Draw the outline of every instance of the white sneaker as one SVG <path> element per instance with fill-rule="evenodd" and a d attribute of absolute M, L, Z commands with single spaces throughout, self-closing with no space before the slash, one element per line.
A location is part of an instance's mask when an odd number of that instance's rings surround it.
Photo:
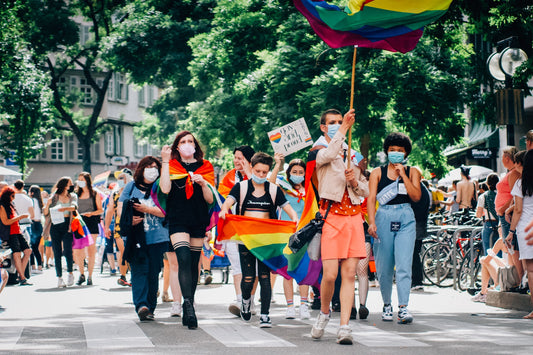
<path fill-rule="evenodd" d="M 296 315 L 295 307 L 293 306 L 288 306 L 286 312 L 286 319 L 295 319 Z"/>
<path fill-rule="evenodd" d="M 72 286 L 74 283 L 74 275 L 71 273 L 69 273 L 67 279 L 67 286 Z"/>
<path fill-rule="evenodd" d="M 413 317 L 407 308 L 407 307 L 403 306 L 405 307 L 400 307 L 398 313 L 398 323 L 401 324 L 408 324 L 413 322 Z"/>
<path fill-rule="evenodd" d="M 60 278 L 59 276 L 58 281 L 58 286 L 56 287 L 61 288 L 67 287 L 66 286 L 66 285 L 61 276 Z"/>
<path fill-rule="evenodd" d="M 42 274 L 43 272 L 42 270 L 36 269 L 32 269 L 32 274 Z"/>
<path fill-rule="evenodd" d="M 390 304 L 388 305 L 384 305 L 383 307 L 382 316 L 382 320 L 385 321 L 392 321 L 393 319 L 393 309 L 391 305 Z"/>
<path fill-rule="evenodd" d="M 180 317 L 182 312 L 182 305 L 178 302 L 173 302 L 171 307 L 170 310 L 170 316 L 173 317 Z"/>
<path fill-rule="evenodd" d="M 485 303 L 486 301 L 486 295 L 480 293 L 479 291 L 472 299 L 472 301 L 477 302 Z"/>
<path fill-rule="evenodd" d="M 330 319 L 330 314 L 324 314 L 321 312 L 319 312 L 315 323 L 312 328 L 311 333 L 312 338 L 316 339 L 320 339 L 323 336 L 325 327 L 326 327 Z"/>
<path fill-rule="evenodd" d="M 344 325 L 339 327 L 337 334 L 337 338 L 336 342 L 339 344 L 347 345 L 351 345 L 353 344 L 353 340 L 352 331 L 349 325 Z"/>
<path fill-rule="evenodd" d="M 310 314 L 307 303 L 302 303 L 304 304 L 301 304 L 299 309 L 300 315 L 300 319 L 310 319 Z"/>

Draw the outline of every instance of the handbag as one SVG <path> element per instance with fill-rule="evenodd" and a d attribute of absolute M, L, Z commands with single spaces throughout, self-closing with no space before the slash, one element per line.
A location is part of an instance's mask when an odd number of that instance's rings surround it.
<path fill-rule="evenodd" d="M 394 182 L 388 185 L 384 188 L 377 194 L 376 198 L 379 203 L 379 205 L 385 205 L 392 200 L 398 195 L 399 187 L 399 178 L 397 178 Z"/>
<path fill-rule="evenodd" d="M 498 281 L 500 288 L 502 292 L 508 291 L 512 288 L 516 287 L 520 284 L 521 280 L 519 276 L 515 266 L 506 266 L 498 268 Z"/>
<path fill-rule="evenodd" d="M 317 254 L 316 249 L 318 243 L 318 249 L 319 249 L 323 224 L 328 214 L 331 207 L 332 202 L 330 201 L 324 217 L 318 212 L 316 213 L 315 218 L 311 220 L 308 224 L 290 236 L 288 244 L 289 249 L 294 253 L 296 253 L 308 243 L 310 243 L 318 234 L 317 240 L 313 246 L 313 257 L 316 258 Z M 311 259 L 314 260 L 319 260 L 317 259 Z"/>

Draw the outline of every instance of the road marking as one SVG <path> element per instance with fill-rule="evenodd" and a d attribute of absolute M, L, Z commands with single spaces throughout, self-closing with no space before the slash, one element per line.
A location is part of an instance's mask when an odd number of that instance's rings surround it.
<path fill-rule="evenodd" d="M 114 349 L 131 348 L 153 348 L 155 346 L 134 321 L 130 320 L 113 320 L 106 322 L 83 322 L 87 345 L 88 349 L 110 350 Z"/>
<path fill-rule="evenodd" d="M 354 338 L 354 342 L 359 343 L 368 347 L 429 347 L 430 345 L 424 343 L 416 340 L 398 335 L 394 332 L 382 330 L 374 326 L 365 325 L 357 322 L 350 322 L 350 326 L 352 329 L 352 334 Z M 330 321 L 325 331 L 336 336 L 340 323 L 338 319 Z"/>
<path fill-rule="evenodd" d="M 425 324 L 430 327 L 445 331 L 448 336 L 453 336 L 455 335 L 461 339 L 461 341 L 478 342 L 488 342 L 502 346 L 512 346 L 516 345 L 525 346 L 533 346 L 533 336 L 510 330 L 506 327 L 502 326 L 496 326 L 492 325 L 488 326 L 465 322 L 450 320 L 446 320 L 446 322 L 441 322 L 421 321 L 417 323 Z M 524 326 L 524 330 L 528 331 L 530 328 Z M 523 322 L 529 326 L 529 322 Z"/>
<path fill-rule="evenodd" d="M 5 351 L 13 351 L 22 333 L 24 327 L 16 326 L 7 326 L 2 328 L 0 339 L 0 350 Z"/>
<path fill-rule="evenodd" d="M 206 320 L 200 321 L 200 328 L 212 337 L 227 347 L 233 348 L 254 347 L 297 347 L 294 344 L 273 335 L 251 324 L 243 324 L 243 321 L 239 320 L 229 320 L 218 319 L 214 320 Z"/>

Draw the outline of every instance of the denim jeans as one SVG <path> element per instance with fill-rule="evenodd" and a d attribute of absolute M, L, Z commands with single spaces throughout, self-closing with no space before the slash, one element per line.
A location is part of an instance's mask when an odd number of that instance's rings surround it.
<path fill-rule="evenodd" d="M 502 237 L 505 238 L 506 238 L 509 233 L 510 227 L 510 223 L 506 221 L 505 216 L 505 215 L 501 216 L 498 216 L 499 220 L 500 220 Z"/>
<path fill-rule="evenodd" d="M 408 305 L 411 286 L 413 252 L 416 236 L 416 230 L 414 214 L 410 204 L 399 204 L 397 205 L 386 205 L 380 206 L 376 214 L 376 218 L 377 234 L 379 239 L 374 241 L 374 253 L 378 279 L 383 302 L 385 304 L 391 304 L 391 299 L 394 269 L 396 266 L 396 281 L 399 305 Z M 401 222 L 399 226 L 394 222 Z M 392 227 L 394 223 L 396 228 Z"/>
<path fill-rule="evenodd" d="M 130 263 L 131 271 L 132 295 L 136 312 L 143 306 L 147 306 L 152 314 L 157 306 L 157 295 L 159 284 L 159 274 L 161 270 L 161 266 L 164 253 L 168 251 L 168 242 L 160 242 L 162 243 L 151 244 L 147 246 L 145 251 L 135 251 L 144 255 L 138 255 L 132 259 Z"/>
<path fill-rule="evenodd" d="M 486 221 L 483 226 L 482 235 L 482 241 L 483 245 L 484 255 L 485 257 L 487 254 L 487 250 L 492 247 L 499 237 L 499 236 L 496 232 L 494 236 L 491 228 L 497 228 L 498 226 L 498 221 Z"/>

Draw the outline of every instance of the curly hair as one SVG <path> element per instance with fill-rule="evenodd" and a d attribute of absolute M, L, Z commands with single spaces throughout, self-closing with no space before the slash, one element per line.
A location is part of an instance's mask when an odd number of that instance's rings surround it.
<path fill-rule="evenodd" d="M 396 146 L 403 147 L 406 152 L 406 157 L 409 155 L 412 149 L 412 143 L 410 139 L 406 134 L 398 132 L 393 132 L 386 137 L 384 141 L 383 148 L 385 153 L 388 154 L 388 149 L 392 146 Z"/>

